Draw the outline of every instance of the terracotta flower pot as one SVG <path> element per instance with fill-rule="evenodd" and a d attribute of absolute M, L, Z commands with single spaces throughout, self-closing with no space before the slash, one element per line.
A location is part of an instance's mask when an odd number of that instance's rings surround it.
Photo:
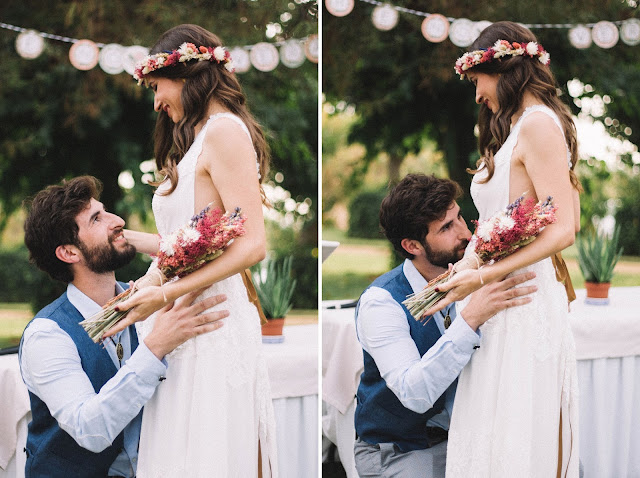
<path fill-rule="evenodd" d="M 611 283 L 601 283 L 585 282 L 585 286 L 587 295 L 587 297 L 592 298 L 604 299 L 608 298 L 608 294 Z"/>
<path fill-rule="evenodd" d="M 262 335 L 271 336 L 283 335 L 283 326 L 286 318 L 275 318 L 273 319 L 268 319 L 266 324 L 262 324 Z"/>

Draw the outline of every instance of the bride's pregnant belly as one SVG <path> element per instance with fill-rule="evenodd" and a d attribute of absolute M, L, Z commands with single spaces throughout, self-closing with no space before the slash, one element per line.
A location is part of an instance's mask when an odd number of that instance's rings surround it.
<path fill-rule="evenodd" d="M 185 355 L 221 354 L 234 355 L 238 352 L 257 347 L 261 342 L 261 333 L 260 320 L 254 305 L 248 301 L 246 289 L 240 275 L 236 274 L 209 287 L 195 299 L 194 303 L 219 294 L 223 294 L 227 297 L 225 301 L 206 310 L 203 314 L 216 311 L 229 310 L 229 315 L 223 319 L 223 326 L 215 331 L 195 336 L 176 348 L 173 352 L 167 355 L 168 359 L 175 358 Z M 155 313 L 144 321 L 137 324 L 138 334 L 142 339 L 148 335 L 153 328 L 157 313 Z"/>
<path fill-rule="evenodd" d="M 479 328 L 481 335 L 481 347 L 507 347 L 509 343 L 516 344 L 539 359 L 545 359 L 556 350 L 560 349 L 559 344 L 565 335 L 570 332 L 568 320 L 568 305 L 565 287 L 556 279 L 554 265 L 549 257 L 536 263 L 510 273 L 508 277 L 529 271 L 535 272 L 535 278 L 516 287 L 532 285 L 537 286 L 537 291 L 530 295 L 532 301 L 527 304 L 506 308 L 499 312 Z M 469 296 L 456 304 L 459 314 L 468 304 L 471 297 Z"/>

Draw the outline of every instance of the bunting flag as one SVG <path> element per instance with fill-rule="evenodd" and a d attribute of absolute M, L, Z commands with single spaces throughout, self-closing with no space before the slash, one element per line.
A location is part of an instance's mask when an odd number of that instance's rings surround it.
<path fill-rule="evenodd" d="M 45 39 L 71 43 L 69 54 L 70 63 L 79 70 L 90 70 L 98 65 L 108 74 L 118 74 L 124 72 L 132 75 L 137 62 L 149 54 L 148 48 L 139 45 L 125 46 L 115 43 L 105 44 L 86 39 L 77 39 L 24 28 L 0 22 L 0 28 L 18 32 L 15 44 L 16 52 L 25 59 L 35 59 L 41 55 L 46 45 Z M 306 60 L 318 64 L 318 35 L 311 35 L 302 39 L 292 39 L 271 43 L 263 42 L 253 45 L 237 46 L 229 48 L 237 73 L 244 73 L 250 70 L 252 66 L 257 70 L 264 72 L 272 71 L 281 63 L 288 68 L 299 68 Z"/>
<path fill-rule="evenodd" d="M 398 6 L 376 0 L 358 0 L 375 6 L 372 13 L 372 22 L 375 27 L 383 31 L 393 30 L 398 21 L 399 12 L 424 18 L 421 28 L 423 36 L 429 41 L 434 43 L 441 42 L 448 38 L 454 45 L 465 48 L 470 45 L 491 22 L 485 20 L 476 22 L 466 18 L 457 18 L 447 17 L 438 13 L 430 13 Z M 633 46 L 640 43 L 640 20 L 633 18 L 627 20 L 615 21 L 600 21 L 596 23 L 578 24 L 523 24 L 527 29 L 567 29 L 569 41 L 575 48 L 582 49 L 587 48 L 594 44 L 603 49 L 613 48 L 620 40 L 627 45 Z M 350 14 L 355 5 L 355 0 L 325 0 L 325 6 L 328 12 L 335 16 L 342 17 Z"/>

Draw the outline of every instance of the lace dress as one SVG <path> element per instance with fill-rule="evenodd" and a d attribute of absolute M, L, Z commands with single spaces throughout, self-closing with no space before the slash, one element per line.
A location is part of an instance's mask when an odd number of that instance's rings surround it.
<path fill-rule="evenodd" d="M 166 356 L 168 367 L 166 380 L 160 384 L 152 398 L 144 407 L 137 474 L 139 478 L 166 478 L 256 477 L 258 468 L 258 447 L 260 442 L 263 477 L 277 476 L 277 460 L 275 442 L 275 425 L 267 368 L 262 352 L 260 320 L 256 308 L 249 302 L 241 276 L 237 274 L 209 287 L 198 299 L 224 293 L 228 300 L 215 308 L 230 310 L 224 326 L 216 331 L 190 339 Z M 167 196 L 154 195 L 153 208 L 159 234 L 166 235 L 187 223 L 194 213 L 194 182 L 196 167 L 207 128 L 213 121 L 230 120 L 238 124 L 250 136 L 245 124 L 235 115 L 224 113 L 211 116 L 178 166 L 179 180 L 175 191 Z M 154 315 L 137 324 L 140 337 L 144 338 L 153 329 Z M 158 189 L 169 188 L 167 182 Z"/>
<path fill-rule="evenodd" d="M 563 285 L 557 281 L 551 259 L 548 258 L 513 273 L 535 270 L 538 290 L 530 304 L 504 310 L 481 326 L 481 340 L 480 347 L 460 375 L 452 414 L 447 453 L 446 477 L 503 478 L 552 478 L 558 476 L 559 437 L 561 433 L 562 452 L 561 477 L 578 477 L 577 386 L 575 347 L 567 315 L 567 296 Z M 505 143 L 495 156 L 495 174 L 489 182 L 482 184 L 477 182 L 487 174 L 482 171 L 475 176 L 471 186 L 471 193 L 482 221 L 509 204 L 510 162 L 522 122 L 529 115 L 537 112 L 549 115 L 560 128 L 560 123 L 554 112 L 545 106 L 537 105 L 526 109 L 514 127 Z M 468 298 L 457 305 L 459 311 L 468 303 Z"/>

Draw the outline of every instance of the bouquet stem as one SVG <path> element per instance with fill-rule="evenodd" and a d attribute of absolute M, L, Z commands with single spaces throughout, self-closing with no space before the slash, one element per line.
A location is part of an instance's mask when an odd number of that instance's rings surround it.
<path fill-rule="evenodd" d="M 475 253 L 458 261 L 451 269 L 431 280 L 424 289 L 416 293 L 409 295 L 403 303 L 408 309 L 412 316 L 417 320 L 424 320 L 423 313 L 433 306 L 446 296 L 447 292 L 436 292 L 434 288 L 450 280 L 457 272 L 468 269 L 477 269 L 483 264 Z M 428 318 L 425 323 L 429 320 Z"/>
<path fill-rule="evenodd" d="M 126 300 L 130 297 L 138 290 L 148 286 L 162 286 L 167 280 L 159 269 L 154 268 L 149 270 L 146 274 L 135 282 L 133 286 L 118 295 L 112 299 L 97 313 L 80 323 L 87 332 L 90 338 L 96 343 L 101 342 L 105 333 L 117 323 L 126 317 L 129 311 L 116 311 L 115 308 L 118 304 Z"/>

